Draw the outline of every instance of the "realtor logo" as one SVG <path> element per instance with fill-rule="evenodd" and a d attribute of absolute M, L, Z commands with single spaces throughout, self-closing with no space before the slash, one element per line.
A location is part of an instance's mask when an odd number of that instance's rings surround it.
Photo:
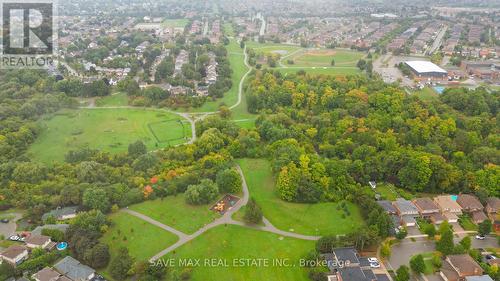
<path fill-rule="evenodd" d="M 8 0 L 0 0 L 2 32 L 3 43 L 1 49 L 1 61 L 0 68 L 40 68 L 53 67 L 54 63 L 52 56 L 55 52 L 56 46 L 56 32 L 54 16 L 55 16 L 55 5 L 54 1 L 50 1 Z"/>

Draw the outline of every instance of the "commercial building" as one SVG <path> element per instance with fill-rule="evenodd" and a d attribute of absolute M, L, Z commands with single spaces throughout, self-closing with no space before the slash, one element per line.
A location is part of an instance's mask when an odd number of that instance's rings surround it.
<path fill-rule="evenodd" d="M 448 72 L 435 64 L 429 61 L 408 61 L 404 63 L 409 67 L 412 72 L 414 79 L 421 80 L 446 80 L 448 77 Z"/>

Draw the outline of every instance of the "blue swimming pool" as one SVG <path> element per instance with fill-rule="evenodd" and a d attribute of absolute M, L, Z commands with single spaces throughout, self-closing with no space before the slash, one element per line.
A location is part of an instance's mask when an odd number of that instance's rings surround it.
<path fill-rule="evenodd" d="M 442 94 L 446 88 L 443 86 L 436 86 L 432 88 L 439 94 Z"/>
<path fill-rule="evenodd" d="M 458 197 L 457 195 L 451 195 L 451 199 L 454 201 L 457 201 Z"/>
<path fill-rule="evenodd" d="M 61 242 L 59 243 L 58 243 L 56 247 L 57 249 L 57 250 L 61 251 L 66 249 L 68 245 L 67 242 Z"/>

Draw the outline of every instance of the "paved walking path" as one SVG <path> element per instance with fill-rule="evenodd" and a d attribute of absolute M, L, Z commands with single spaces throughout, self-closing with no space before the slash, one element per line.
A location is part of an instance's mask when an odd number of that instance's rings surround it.
<path fill-rule="evenodd" d="M 281 230 L 272 225 L 272 224 L 268 219 L 263 218 L 264 225 L 248 225 L 243 222 L 234 220 L 232 217 L 234 213 L 238 212 L 241 208 L 247 204 L 250 196 L 248 186 L 244 175 L 239 165 L 236 168 L 242 179 L 242 183 L 243 197 L 229 210 L 221 217 L 206 225 L 192 234 L 187 234 L 153 219 L 147 216 L 129 209 L 123 209 L 122 211 L 148 222 L 174 234 L 178 236 L 179 240 L 172 245 L 161 251 L 149 260 L 153 261 L 157 260 L 196 238 L 212 228 L 223 225 L 236 225 L 262 231 L 268 232 L 287 237 L 305 240 L 315 241 L 319 239 L 319 236 L 311 236 L 294 233 Z"/>

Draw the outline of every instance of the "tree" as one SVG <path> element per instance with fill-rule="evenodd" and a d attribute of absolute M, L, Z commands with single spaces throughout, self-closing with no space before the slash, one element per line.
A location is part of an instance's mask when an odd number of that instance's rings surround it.
<path fill-rule="evenodd" d="M 434 238 L 436 234 L 436 230 L 434 225 L 430 224 L 426 224 L 425 228 L 424 229 L 424 233 L 427 234 L 430 239 L 432 239 Z"/>
<path fill-rule="evenodd" d="M 425 269 L 425 265 L 424 261 L 423 256 L 419 254 L 420 255 L 415 256 L 410 259 L 410 267 L 412 270 L 413 271 L 417 273 L 424 273 Z"/>
<path fill-rule="evenodd" d="M 383 257 L 387 258 L 391 256 L 391 247 L 390 242 L 384 242 L 381 247 L 380 253 L 382 257 Z"/>
<path fill-rule="evenodd" d="M 467 236 L 465 237 L 459 242 L 463 247 L 465 251 L 469 251 L 471 248 L 472 242 L 470 236 Z"/>
<path fill-rule="evenodd" d="M 246 205 L 244 217 L 245 222 L 252 224 L 257 224 L 261 222 L 262 222 L 263 215 L 262 211 L 260 207 L 256 202 L 254 198 L 250 198 L 247 205 Z"/>
<path fill-rule="evenodd" d="M 487 219 L 486 220 L 479 224 L 478 227 L 478 232 L 479 234 L 484 236 L 490 234 L 492 230 L 492 225 L 491 220 Z"/>
<path fill-rule="evenodd" d="M 409 269 L 407 266 L 403 265 L 398 268 L 396 272 L 396 276 L 395 281 L 409 281 L 410 277 L 410 274 Z"/>
<path fill-rule="evenodd" d="M 98 269 L 106 267 L 108 265 L 110 258 L 109 248 L 106 244 L 100 243 L 98 243 L 93 247 L 89 249 L 85 252 L 84 261 L 92 267 Z"/>
<path fill-rule="evenodd" d="M 335 66 L 335 59 L 332 59 L 331 62 L 331 66 Z"/>
<path fill-rule="evenodd" d="M 112 277 L 118 280 L 125 280 L 127 276 L 128 276 L 133 264 L 133 259 L 129 254 L 128 249 L 124 247 L 121 247 L 118 251 L 118 253 L 116 257 L 111 261 L 110 268 L 110 273 Z"/>
<path fill-rule="evenodd" d="M 147 148 L 143 142 L 139 140 L 135 142 L 128 145 L 128 153 L 130 157 L 134 158 L 138 158 L 138 157 L 147 153 Z"/>
<path fill-rule="evenodd" d="M 191 204 L 196 204 L 198 205 L 203 204 L 207 204 L 216 199 L 217 195 L 219 194 L 219 190 L 217 186 L 213 181 L 208 179 L 204 179 L 197 185 L 189 185 L 185 193 L 186 197 L 186 201 Z"/>
<path fill-rule="evenodd" d="M 407 229 L 403 227 L 404 228 L 399 229 L 399 230 L 396 234 L 396 238 L 400 240 L 404 239 L 407 235 L 408 234 Z"/>
<path fill-rule="evenodd" d="M 242 180 L 240 175 L 235 169 L 231 168 L 219 172 L 216 177 L 216 182 L 220 192 L 227 193 L 237 193 L 241 191 L 242 185 Z"/>
<path fill-rule="evenodd" d="M 104 189 L 97 187 L 93 187 L 86 189 L 83 194 L 83 205 L 88 208 L 90 209 L 97 210 L 101 211 L 102 213 L 106 213 L 109 211 L 110 205 L 108 197 L 106 192 Z"/>
<path fill-rule="evenodd" d="M 436 242 L 436 250 L 440 252 L 444 255 L 448 255 L 452 253 L 453 253 L 454 250 L 453 233 L 450 227 L 441 230 L 440 228 L 440 233 L 441 235 L 440 240 Z"/>

